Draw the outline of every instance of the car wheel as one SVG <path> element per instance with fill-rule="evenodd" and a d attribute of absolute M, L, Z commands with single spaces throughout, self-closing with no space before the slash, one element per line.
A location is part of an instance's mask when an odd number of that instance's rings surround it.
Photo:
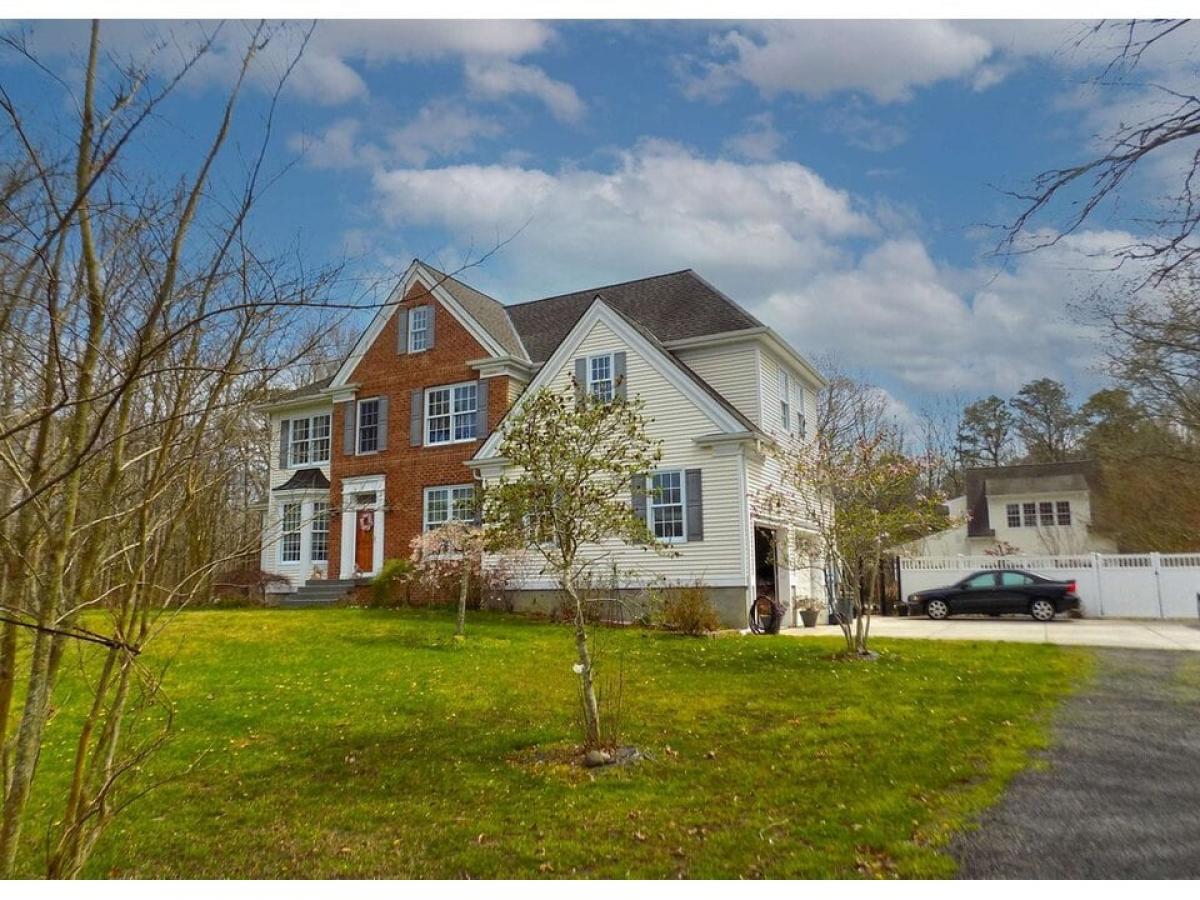
<path fill-rule="evenodd" d="M 949 608 L 945 601 L 936 599 L 929 601 L 926 605 L 926 613 L 929 618 L 935 620 L 941 620 L 947 618 L 949 614 Z"/>
<path fill-rule="evenodd" d="M 1043 599 L 1034 600 L 1030 607 L 1030 614 L 1036 620 L 1042 622 L 1048 622 L 1054 619 L 1056 612 L 1053 602 Z"/>

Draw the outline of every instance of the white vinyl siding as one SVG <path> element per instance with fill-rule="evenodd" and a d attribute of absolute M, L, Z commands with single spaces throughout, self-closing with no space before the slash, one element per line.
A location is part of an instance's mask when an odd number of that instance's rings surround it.
<path fill-rule="evenodd" d="M 276 492 L 271 489 L 280 487 L 295 475 L 295 467 L 280 465 L 279 453 L 281 422 L 299 419 L 311 420 L 331 416 L 331 402 L 318 400 L 313 403 L 274 413 L 270 417 L 270 442 L 268 488 L 266 499 L 269 505 L 264 517 L 264 528 L 260 558 L 260 566 L 264 571 L 285 574 L 297 584 L 309 575 L 307 563 L 311 555 L 306 548 L 310 537 L 313 502 L 328 502 L 328 492 L 303 492 L 302 499 L 293 494 Z M 301 503 L 301 556 L 299 560 L 284 562 L 282 558 L 282 512 L 284 503 Z M 318 453 L 325 458 L 312 462 L 310 450 L 310 462 L 297 468 L 318 468 L 328 480 L 330 473 L 329 453 Z M 314 568 L 325 569 L 326 562 L 318 558 L 311 560 Z M 330 434 L 329 439 L 342 440 L 340 430 L 336 436 Z M 289 424 L 289 458 L 291 455 L 291 429 Z M 312 433 L 310 424 L 310 448 Z"/>
<path fill-rule="evenodd" d="M 746 343 L 726 344 L 714 347 L 691 348 L 677 351 L 678 358 L 683 362 L 723 396 L 740 412 L 751 421 L 762 427 L 761 407 L 761 392 L 759 386 L 759 350 L 749 339 Z"/>
<path fill-rule="evenodd" d="M 742 457 L 734 453 L 719 453 L 697 446 L 693 438 L 716 433 L 720 426 L 603 323 L 596 324 L 548 385 L 551 390 L 566 392 L 572 391 L 573 359 L 625 350 L 630 400 L 639 395 L 646 401 L 649 436 L 662 441 L 663 457 L 658 471 L 702 469 L 704 538 L 703 542 L 680 542 L 674 546 L 675 556 L 660 556 L 641 547 L 614 545 L 603 566 L 609 572 L 614 565 L 632 581 L 663 579 L 679 583 L 700 581 L 715 587 L 746 586 L 750 578 L 743 564 L 744 541 L 748 541 L 748 529 L 744 528 L 742 511 L 744 502 Z M 547 577 L 530 567 L 523 572 L 530 585 L 545 581 Z M 529 559 L 529 566 L 536 566 L 536 560 Z"/>

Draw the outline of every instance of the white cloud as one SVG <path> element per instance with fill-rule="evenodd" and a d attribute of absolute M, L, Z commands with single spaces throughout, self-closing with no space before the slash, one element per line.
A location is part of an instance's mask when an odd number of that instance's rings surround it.
<path fill-rule="evenodd" d="M 360 141 L 361 124 L 357 119 L 345 118 L 334 122 L 318 135 L 294 134 L 288 138 L 288 147 L 293 152 L 302 154 L 306 163 L 314 168 L 329 169 L 344 169 L 367 165 L 374 165 L 382 161 L 382 151 L 377 146 Z"/>
<path fill-rule="evenodd" d="M 747 129 L 741 133 L 725 140 L 724 147 L 727 152 L 751 161 L 769 161 L 775 159 L 784 142 L 784 137 L 774 128 L 773 115 L 769 112 L 764 112 L 748 117 L 747 122 Z"/>
<path fill-rule="evenodd" d="M 849 145 L 872 152 L 884 152 L 902 144 L 908 140 L 908 130 L 903 126 L 865 113 L 862 108 L 862 103 L 853 101 L 840 106 L 827 115 L 824 129 L 829 132 L 839 134 Z"/>
<path fill-rule="evenodd" d="M 732 85 L 744 81 L 756 86 L 763 94 L 797 93 L 812 98 L 823 98 L 842 91 L 862 92 L 882 103 L 908 100 L 914 88 L 967 75 L 992 53 L 988 41 L 951 22 L 894 20 L 890 21 L 811 21 L 765 22 L 742 25 L 711 41 L 716 61 L 708 62 L 685 88 L 694 96 L 721 95 Z"/>
<path fill-rule="evenodd" d="M 540 100 L 558 120 L 566 122 L 576 122 L 584 115 L 585 105 L 571 85 L 550 78 L 541 68 L 502 60 L 483 62 L 471 60 L 467 62 L 465 71 L 469 89 L 477 95 L 490 99 L 497 99 L 515 95 L 528 95 Z"/>

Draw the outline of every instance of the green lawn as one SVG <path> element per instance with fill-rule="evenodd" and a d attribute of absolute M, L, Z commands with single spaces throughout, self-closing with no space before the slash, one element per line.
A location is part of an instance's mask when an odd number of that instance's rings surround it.
<path fill-rule="evenodd" d="M 605 631 L 603 652 L 610 673 L 623 658 L 625 735 L 652 759 L 591 774 L 563 761 L 575 737 L 571 638 L 566 628 L 511 616 L 471 613 L 465 646 L 451 642 L 452 618 L 448 612 L 335 610 L 194 612 L 179 616 L 154 651 L 175 656 L 167 686 L 177 706 L 177 736 L 150 766 L 159 776 L 180 771 L 202 756 L 195 771 L 162 787 L 127 810 L 100 843 L 86 874 L 149 877 L 386 877 L 686 876 L 699 877 L 946 876 L 954 862 L 938 848 L 988 803 L 1045 739 L 1047 716 L 1066 690 L 1087 676 L 1091 656 L 1081 650 L 1022 644 L 880 641 L 881 659 L 870 664 L 832 661 L 836 641 L 730 636 L 706 641 L 638 631 Z M 50 797 L 59 798 L 69 752 L 69 722 L 84 700 L 69 671 L 58 694 L 61 708 L 46 749 L 25 860 L 34 875 Z"/>

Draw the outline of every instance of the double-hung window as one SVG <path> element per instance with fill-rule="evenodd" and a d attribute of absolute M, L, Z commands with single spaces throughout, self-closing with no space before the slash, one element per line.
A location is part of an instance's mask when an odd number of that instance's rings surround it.
<path fill-rule="evenodd" d="M 648 498 L 650 527 L 656 538 L 667 542 L 681 540 L 685 538 L 684 513 L 684 490 L 683 473 L 677 470 L 656 473 L 651 476 L 650 493 Z"/>
<path fill-rule="evenodd" d="M 408 352 L 413 353 L 426 350 L 429 346 L 430 321 L 432 313 L 432 306 L 419 306 L 410 310 L 408 325 Z"/>
<path fill-rule="evenodd" d="M 311 527 L 310 558 L 312 562 L 328 562 L 329 513 L 328 504 L 324 502 L 314 502 Z"/>
<path fill-rule="evenodd" d="M 466 384 L 430 389 L 425 392 L 426 413 L 425 430 L 425 440 L 426 446 L 472 440 L 477 437 L 478 387 L 474 381 Z"/>
<path fill-rule="evenodd" d="M 1039 503 L 1039 517 L 1041 526 L 1052 526 L 1055 524 L 1054 503 L 1047 501 L 1043 501 Z"/>
<path fill-rule="evenodd" d="M 1014 528 L 1021 526 L 1021 509 L 1019 504 L 1012 503 L 1006 506 L 1007 527 Z"/>
<path fill-rule="evenodd" d="M 358 439 L 357 453 L 368 453 L 377 451 L 379 447 L 379 398 L 359 400 L 358 407 L 357 435 Z"/>
<path fill-rule="evenodd" d="M 789 373 L 781 367 L 778 373 L 778 387 L 780 406 L 781 423 L 784 430 L 790 433 L 791 429 L 791 411 L 790 396 L 791 390 Z"/>
<path fill-rule="evenodd" d="M 588 394 L 601 403 L 612 401 L 614 393 L 613 356 L 609 353 L 588 358 L 587 383 Z"/>
<path fill-rule="evenodd" d="M 1037 508 L 1036 503 L 1031 502 L 1023 503 L 1023 522 L 1025 527 L 1037 527 Z"/>
<path fill-rule="evenodd" d="M 299 562 L 301 555 L 301 524 L 302 508 L 299 502 L 283 504 L 282 513 L 280 555 L 281 562 Z"/>
<path fill-rule="evenodd" d="M 470 522 L 474 521 L 476 512 L 475 501 L 475 489 L 473 485 L 452 486 L 425 488 L 424 530 L 428 531 L 452 521 Z"/>
<path fill-rule="evenodd" d="M 1071 513 L 1069 501 L 1056 501 L 1057 524 L 1060 526 L 1071 526 Z"/>
<path fill-rule="evenodd" d="M 330 414 L 324 414 L 305 418 L 296 418 L 289 420 L 288 461 L 289 467 L 323 463 L 329 461 L 330 447 Z"/>

